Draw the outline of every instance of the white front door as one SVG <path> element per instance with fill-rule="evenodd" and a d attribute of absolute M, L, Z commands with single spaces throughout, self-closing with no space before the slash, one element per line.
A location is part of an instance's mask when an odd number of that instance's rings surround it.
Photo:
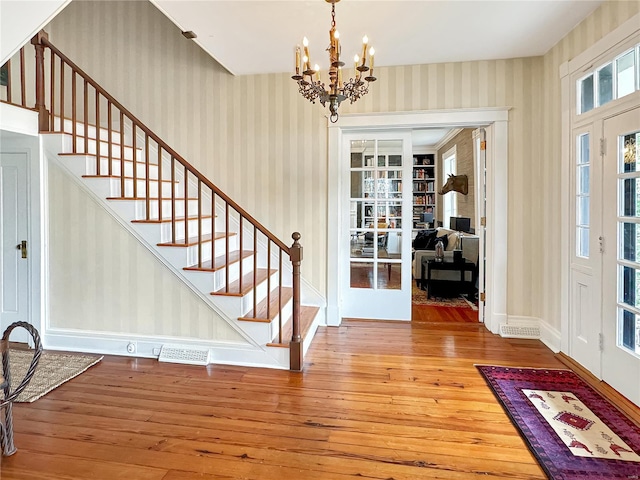
<path fill-rule="evenodd" d="M 640 407 L 640 153 L 637 146 L 640 141 L 640 108 L 635 108 L 627 112 L 605 120 L 603 129 L 605 144 L 603 187 L 603 268 L 602 325 L 603 340 L 602 351 L 602 379 Z"/>
<path fill-rule="evenodd" d="M 411 201 L 411 177 L 412 159 L 410 132 L 367 134 L 350 133 L 344 135 L 342 158 L 341 218 L 339 218 L 341 235 L 339 240 L 341 299 L 340 313 L 342 318 L 356 318 L 402 320 L 411 320 L 411 228 L 412 224 Z"/>
<path fill-rule="evenodd" d="M 1 153 L 0 158 L 0 310 L 0 335 L 8 325 L 16 321 L 29 321 L 28 301 L 29 295 L 28 262 L 29 248 L 27 232 L 28 218 L 27 189 L 28 154 L 24 153 Z M 11 341 L 27 341 L 27 336 L 23 329 L 18 329 L 11 337 Z M 23 242 L 27 242 L 23 250 Z"/>

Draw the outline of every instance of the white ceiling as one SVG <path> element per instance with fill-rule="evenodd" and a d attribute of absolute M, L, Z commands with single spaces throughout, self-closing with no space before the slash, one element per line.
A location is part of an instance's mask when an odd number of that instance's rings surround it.
<path fill-rule="evenodd" d="M 341 35 L 342 54 L 348 66 L 355 53 L 360 54 L 362 36 L 367 34 L 376 51 L 376 66 L 406 65 L 511 58 L 542 55 L 601 4 L 603 0 L 515 0 L 495 1 L 473 0 L 343 0 L 336 4 L 336 23 Z M 290 72 L 294 65 L 294 48 L 305 36 L 309 37 L 311 62 L 326 70 L 328 59 L 324 50 L 328 47 L 331 5 L 322 0 L 150 0 L 183 31 L 191 30 L 197 34 L 196 42 L 234 75 Z"/>

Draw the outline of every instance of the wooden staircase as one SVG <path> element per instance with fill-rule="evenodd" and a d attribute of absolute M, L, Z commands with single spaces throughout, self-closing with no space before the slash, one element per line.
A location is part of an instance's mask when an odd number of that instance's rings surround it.
<path fill-rule="evenodd" d="M 295 233 L 293 246 L 287 246 L 208 180 L 49 42 L 42 32 L 33 39 L 36 52 L 36 105 L 46 156 L 66 171 L 161 260 L 206 301 L 208 305 L 265 355 L 265 366 L 301 370 L 303 350 L 308 346 L 317 326 L 319 306 L 301 305 L 299 264 L 302 258 L 302 249 Z M 50 65 L 45 76 L 44 48 L 49 51 Z M 49 80 L 47 106 L 43 93 L 45 79 Z"/>

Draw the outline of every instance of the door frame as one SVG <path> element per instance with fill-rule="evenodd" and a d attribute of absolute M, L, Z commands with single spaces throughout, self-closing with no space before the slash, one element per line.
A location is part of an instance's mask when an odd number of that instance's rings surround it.
<path fill-rule="evenodd" d="M 45 174 L 43 167 L 40 139 L 37 128 L 37 112 L 27 111 L 21 108 L 8 105 L 1 105 L 0 110 L 3 117 L 0 127 L 0 145 L 3 153 L 18 153 L 25 154 L 28 162 L 27 171 L 27 204 L 28 218 L 27 222 L 28 258 L 28 315 L 24 320 L 34 326 L 44 339 L 45 319 L 46 291 L 44 283 L 46 277 L 43 241 L 45 214 L 45 207 L 43 203 L 45 184 Z"/>
<path fill-rule="evenodd" d="M 492 332 L 498 334 L 500 325 L 507 322 L 507 238 L 508 198 L 508 107 L 501 108 L 444 110 L 371 114 L 344 114 L 336 124 L 328 124 L 328 218 L 338 218 L 340 210 L 339 193 L 347 179 L 343 177 L 340 165 L 343 140 L 343 133 L 351 131 L 389 131 L 394 129 L 475 127 L 493 125 L 489 132 L 486 163 L 487 173 L 487 234 L 487 263 L 486 280 L 487 294 L 485 314 L 485 326 Z M 345 235 L 339 223 L 328 221 L 327 238 L 328 252 L 337 252 L 336 255 L 327 254 L 327 325 L 338 326 L 342 322 L 340 293 L 343 289 L 339 283 L 341 238 Z"/>

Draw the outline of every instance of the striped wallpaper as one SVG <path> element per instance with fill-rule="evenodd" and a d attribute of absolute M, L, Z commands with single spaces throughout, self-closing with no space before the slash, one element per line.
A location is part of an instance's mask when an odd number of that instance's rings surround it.
<path fill-rule="evenodd" d="M 291 231 L 301 231 L 304 249 L 303 276 L 324 295 L 329 279 L 326 274 L 327 248 L 327 184 L 335 179 L 327 178 L 327 129 L 324 109 L 301 98 L 288 74 L 232 77 L 195 44 L 186 40 L 168 19 L 147 1 L 73 1 L 47 28 L 52 42 L 88 72 L 144 122 L 278 236 L 290 243 Z M 555 208 L 559 167 L 560 129 L 558 64 L 585 48 L 638 9 L 638 2 L 608 2 L 544 57 L 380 68 L 370 94 L 356 104 L 341 106 L 341 113 L 399 111 L 510 106 L 509 153 L 508 313 L 512 315 L 540 316 L 559 326 L 556 269 L 558 259 L 551 256 L 540 262 L 546 240 L 551 240 L 560 223 Z M 115 268 L 127 270 L 132 259 L 123 257 Z M 59 264 L 72 275 L 79 266 Z"/>

